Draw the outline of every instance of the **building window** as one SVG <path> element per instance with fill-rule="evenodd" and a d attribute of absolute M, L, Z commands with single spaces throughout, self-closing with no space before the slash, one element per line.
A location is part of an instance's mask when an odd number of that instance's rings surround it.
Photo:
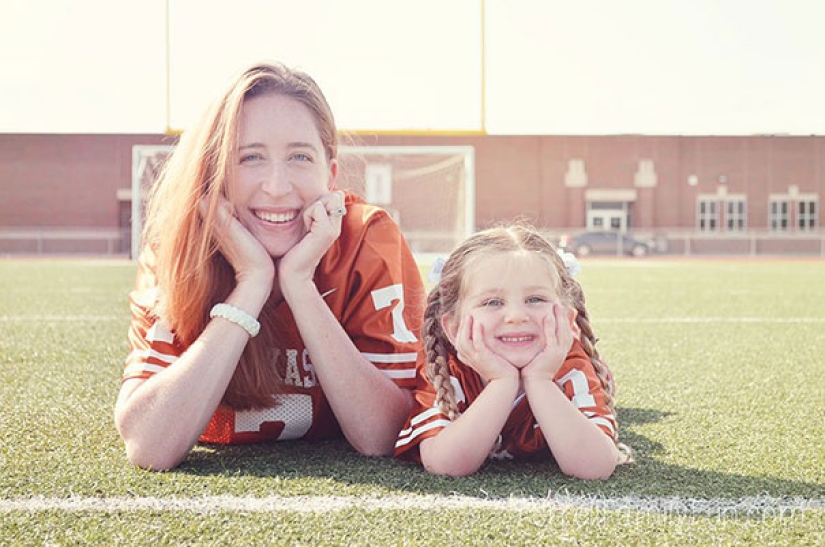
<path fill-rule="evenodd" d="M 818 227 L 817 225 L 818 219 L 818 204 L 816 198 L 810 199 L 800 199 L 797 203 L 797 231 L 816 231 Z"/>
<path fill-rule="evenodd" d="M 719 202 L 715 199 L 700 199 L 698 201 L 698 209 L 697 216 L 698 228 L 700 231 L 711 232 L 719 231 Z"/>
<path fill-rule="evenodd" d="M 724 203 L 726 203 L 725 219 L 726 230 L 734 232 L 744 231 L 747 226 L 746 203 L 745 199 L 730 199 Z"/>
<path fill-rule="evenodd" d="M 789 228 L 789 215 L 790 209 L 788 200 L 783 198 L 771 198 L 769 206 L 769 227 L 771 231 L 787 231 Z"/>

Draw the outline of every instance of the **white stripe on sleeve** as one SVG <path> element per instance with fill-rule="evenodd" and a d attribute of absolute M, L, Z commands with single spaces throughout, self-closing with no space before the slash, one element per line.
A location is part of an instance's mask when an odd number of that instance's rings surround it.
<path fill-rule="evenodd" d="M 161 372 L 166 369 L 165 367 L 140 362 L 138 363 L 134 363 L 126 367 L 122 376 L 127 377 L 137 376 L 146 372 L 154 374 Z"/>
<path fill-rule="evenodd" d="M 147 331 L 146 336 L 146 340 L 150 342 L 158 341 L 159 342 L 174 343 L 174 335 L 169 327 L 165 323 L 158 321 L 153 324 Z"/>
<path fill-rule="evenodd" d="M 405 438 L 399 438 L 394 446 L 397 448 L 408 444 L 418 436 L 427 431 L 437 428 L 442 428 L 447 427 L 451 423 L 449 419 L 441 419 L 429 423 L 419 428 L 413 430 L 409 436 Z"/>
<path fill-rule="evenodd" d="M 393 354 L 377 353 L 368 353 L 362 352 L 362 354 L 365 358 L 374 363 L 406 363 L 410 362 L 415 363 L 417 356 L 416 352 L 406 353 L 397 353 Z"/>
<path fill-rule="evenodd" d="M 154 358 L 170 364 L 174 362 L 178 359 L 178 356 L 169 354 L 160 353 L 152 349 L 135 349 L 127 356 L 126 361 L 135 360 L 145 361 L 151 358 Z"/>
<path fill-rule="evenodd" d="M 597 425 L 601 425 L 607 428 L 611 435 L 615 435 L 615 429 L 611 421 L 602 416 L 595 415 L 591 416 L 587 416 L 589 420 L 593 423 Z"/>
<path fill-rule="evenodd" d="M 382 371 L 388 378 L 393 379 L 411 379 L 415 378 L 416 372 L 415 368 L 408 368 L 406 369 L 383 369 Z"/>

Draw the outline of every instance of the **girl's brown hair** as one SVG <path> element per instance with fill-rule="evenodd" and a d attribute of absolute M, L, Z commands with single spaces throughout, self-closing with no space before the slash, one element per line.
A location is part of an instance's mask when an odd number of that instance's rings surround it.
<path fill-rule="evenodd" d="M 158 287 L 162 296 L 155 313 L 169 324 L 185 347 L 194 342 L 209 322 L 209 311 L 213 305 L 224 300 L 235 286 L 234 270 L 218 250 L 215 233 L 218 228 L 216 213 L 220 197 L 227 194 L 227 183 L 236 164 L 240 114 L 245 99 L 267 94 L 285 95 L 305 105 L 313 115 L 328 161 L 337 157 L 338 138 L 333 114 L 320 88 L 309 75 L 278 64 L 257 64 L 241 72 L 193 127 L 185 132 L 148 196 L 146 225 L 143 233 L 144 243 L 154 252 Z M 273 348 L 278 347 L 274 336 L 278 329 L 272 313 L 272 304 L 268 302 L 260 316 L 262 327 L 260 335 L 249 340 L 223 399 L 224 403 L 236 409 L 262 408 L 274 405 L 282 382 L 273 366 Z M 201 199 L 208 205 L 203 216 L 198 212 Z"/>
<path fill-rule="evenodd" d="M 468 271 L 476 259 L 498 252 L 532 253 L 545 261 L 549 267 L 556 270 L 560 283 L 558 290 L 562 302 L 575 308 L 577 312 L 576 322 L 581 331 L 580 340 L 593 365 L 606 394 L 608 406 L 613 407 L 615 387 L 609 367 L 601 358 L 595 346 L 597 341 L 590 323 L 581 286 L 569 275 L 562 259 L 553 245 L 534 228 L 521 224 L 491 228 L 472 235 L 453 251 L 443 267 L 440 280 L 429 295 L 424 319 L 423 334 L 428 374 L 436 389 L 436 403 L 452 421 L 459 416 L 449 372 L 449 355 L 457 353 L 443 329 L 440 319 L 445 315 L 456 315 L 464 289 L 463 282 L 467 277 Z"/>

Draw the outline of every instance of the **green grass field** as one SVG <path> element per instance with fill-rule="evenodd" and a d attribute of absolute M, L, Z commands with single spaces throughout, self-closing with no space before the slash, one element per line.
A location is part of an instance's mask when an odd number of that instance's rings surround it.
<path fill-rule="evenodd" d="M 6 260 L 0 260 L 0 545 L 556 545 L 823 545 L 825 510 L 825 260 L 586 260 L 581 277 L 602 355 L 611 364 L 618 381 L 618 408 L 622 439 L 634 447 L 638 460 L 602 483 L 565 479 L 550 465 L 494 461 L 470 478 L 452 479 L 429 476 L 419 468 L 387 458 L 361 458 L 342 441 L 196 449 L 179 469 L 159 474 L 130 467 L 111 419 L 126 346 L 127 296 L 135 272 L 132 263 L 115 260 Z"/>

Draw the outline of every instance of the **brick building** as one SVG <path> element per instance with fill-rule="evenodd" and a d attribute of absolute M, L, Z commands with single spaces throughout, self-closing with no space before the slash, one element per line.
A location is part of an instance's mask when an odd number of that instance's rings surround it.
<path fill-rule="evenodd" d="M 661 252 L 700 254 L 786 254 L 825 255 L 825 235 L 822 231 L 821 197 L 825 194 L 825 136 L 491 136 L 384 135 L 357 137 L 360 146 L 470 146 L 474 149 L 475 199 L 475 227 L 516 218 L 527 219 L 553 234 L 593 228 L 626 231 L 656 238 Z M 75 252 L 129 254 L 133 145 L 174 145 L 174 138 L 161 135 L 72 135 L 4 134 L 0 136 L 0 253 Z M 426 194 L 413 202 L 426 209 L 435 207 Z"/>

